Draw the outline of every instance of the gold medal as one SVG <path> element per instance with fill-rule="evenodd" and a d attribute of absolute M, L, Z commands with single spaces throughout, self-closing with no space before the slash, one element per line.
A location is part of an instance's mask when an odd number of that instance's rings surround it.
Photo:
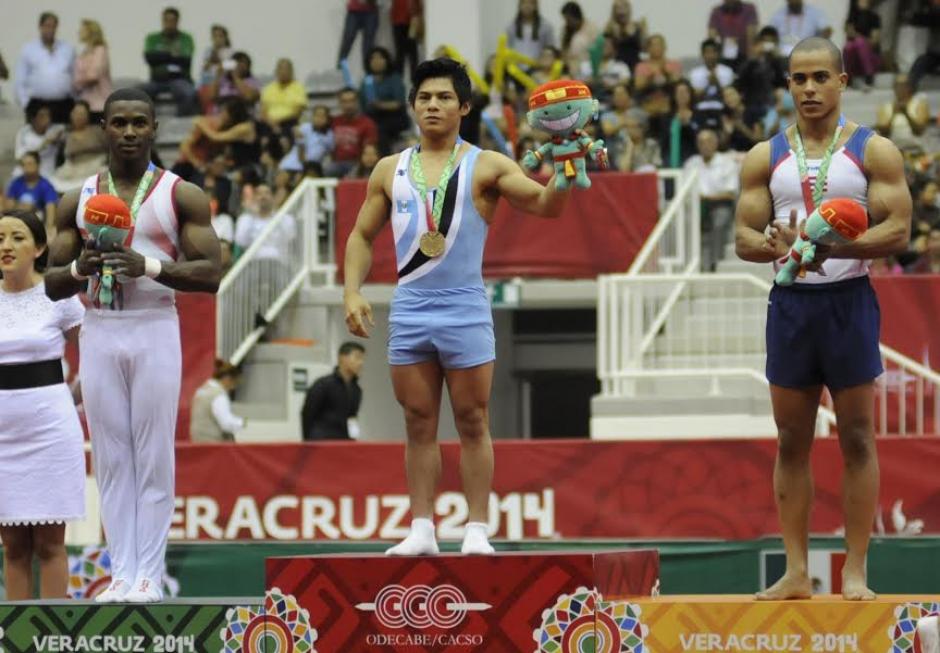
<path fill-rule="evenodd" d="M 435 258 L 440 256 L 445 252 L 446 241 L 445 237 L 438 231 L 428 231 L 421 235 L 419 243 L 419 248 L 421 252 L 430 258 Z"/>

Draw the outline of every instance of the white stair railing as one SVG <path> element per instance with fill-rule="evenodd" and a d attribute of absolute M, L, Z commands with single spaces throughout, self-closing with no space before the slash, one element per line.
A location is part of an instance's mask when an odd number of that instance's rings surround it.
<path fill-rule="evenodd" d="M 334 285 L 335 269 L 333 262 L 336 179 L 307 179 L 302 181 L 279 209 L 259 236 L 241 256 L 223 278 L 217 295 L 216 344 L 217 356 L 234 364 L 240 363 L 264 333 L 263 323 L 271 323 L 299 289 L 310 282 L 312 276 L 319 275 L 326 285 Z M 276 259 L 264 256 L 264 247 L 290 222 L 294 223 L 294 237 L 290 240 L 287 251 Z"/>

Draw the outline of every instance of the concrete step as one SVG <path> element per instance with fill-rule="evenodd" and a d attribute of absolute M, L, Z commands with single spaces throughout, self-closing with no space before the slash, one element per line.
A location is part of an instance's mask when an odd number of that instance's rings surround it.
<path fill-rule="evenodd" d="M 725 336 L 729 340 L 757 332 L 763 333 L 766 323 L 766 315 L 758 309 L 749 314 L 735 312 L 724 313 L 719 310 L 708 310 L 685 316 L 678 314 L 667 323 L 664 333 L 667 337 L 671 335 L 678 338 L 696 338 L 705 333 L 714 333 Z"/>
<path fill-rule="evenodd" d="M 754 378 L 746 377 L 697 377 L 680 378 L 676 377 L 666 377 L 639 379 L 631 386 L 636 399 L 660 399 L 667 400 L 680 399 L 684 400 L 715 399 L 727 400 L 734 399 L 757 399 L 762 400 L 767 397 L 767 386 Z"/>
<path fill-rule="evenodd" d="M 723 353 L 710 355 L 678 354 L 663 354 L 647 356 L 644 360 L 644 366 L 649 369 L 686 369 L 717 368 L 724 367 L 749 368 L 761 371 L 765 368 L 766 357 L 765 353 Z"/>
<path fill-rule="evenodd" d="M 733 337 L 725 334 L 717 333 L 695 335 L 691 337 L 664 335 L 655 340 L 651 354 L 668 355 L 681 355 L 685 354 L 700 355 L 741 354 L 762 354 L 765 350 L 765 335 L 763 329 L 750 331 Z"/>

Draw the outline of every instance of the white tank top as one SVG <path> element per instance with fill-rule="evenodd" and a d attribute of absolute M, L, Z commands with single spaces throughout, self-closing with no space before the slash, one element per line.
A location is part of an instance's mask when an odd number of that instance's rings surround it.
<path fill-rule="evenodd" d="M 176 261 L 179 255 L 179 226 L 174 195 L 176 184 L 181 180 L 178 176 L 166 170 L 159 170 L 138 212 L 132 235 L 130 246 L 140 254 L 167 262 Z M 120 310 L 175 309 L 175 291 L 147 277 L 133 279 L 120 276 L 116 277 L 122 286 L 123 303 L 116 302 L 112 308 L 98 306 L 93 303 L 90 309 L 105 312 Z M 88 198 L 99 192 L 99 174 L 86 178 L 81 191 L 76 217 L 76 223 L 84 241 L 89 237 L 84 222 L 84 210 Z"/>
<path fill-rule="evenodd" d="M 869 128 L 858 125 L 845 144 L 834 152 L 823 192 L 824 199 L 849 198 L 867 207 L 868 180 L 864 170 L 864 149 L 873 132 Z M 795 155 L 786 137 L 785 130 L 771 138 L 771 173 L 769 187 L 773 202 L 774 223 L 787 225 L 791 209 L 797 209 L 797 224 L 808 215 Z M 867 275 L 871 261 L 854 259 L 827 259 L 822 267 L 826 275 L 808 271 L 804 277 L 795 279 L 795 283 L 824 284 Z M 807 165 L 811 186 L 815 181 L 821 159 L 807 159 Z M 776 260 L 773 267 L 777 272 L 781 266 Z"/>

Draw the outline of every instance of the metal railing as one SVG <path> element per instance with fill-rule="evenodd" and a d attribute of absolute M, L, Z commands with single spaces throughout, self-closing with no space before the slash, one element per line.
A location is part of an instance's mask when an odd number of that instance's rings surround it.
<path fill-rule="evenodd" d="M 299 289 L 310 282 L 318 272 L 327 286 L 335 283 L 334 247 L 335 243 L 335 195 L 336 179 L 305 179 L 291 194 L 256 239 L 223 277 L 217 296 L 216 348 L 218 357 L 239 364 L 264 333 L 264 325 L 271 323 Z"/>

